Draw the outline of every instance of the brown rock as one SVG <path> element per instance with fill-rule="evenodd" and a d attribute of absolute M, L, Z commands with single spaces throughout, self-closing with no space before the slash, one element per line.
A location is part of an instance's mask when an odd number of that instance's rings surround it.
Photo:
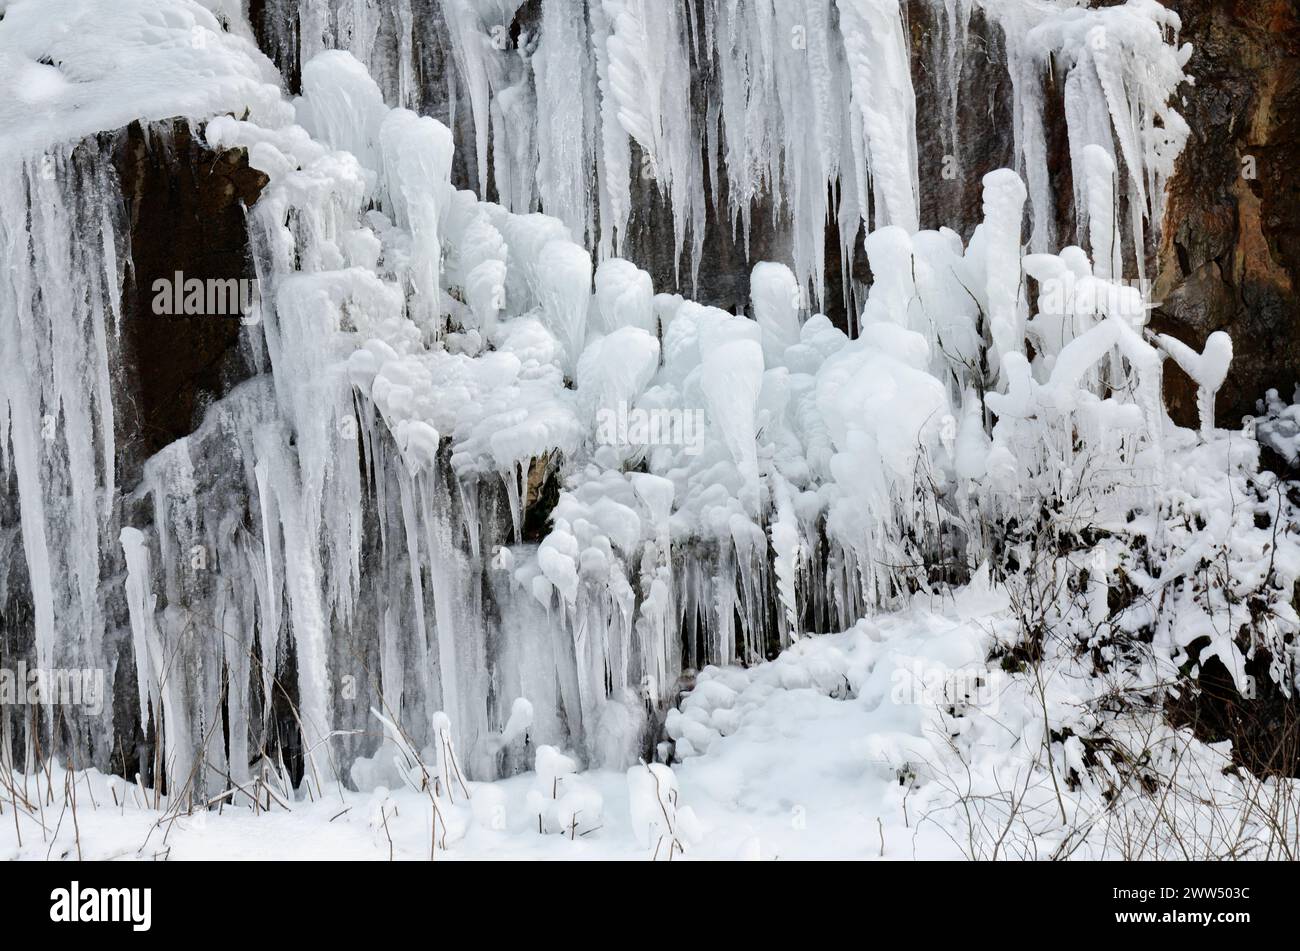
<path fill-rule="evenodd" d="M 1300 275 L 1300 69 L 1300 22 L 1292 0 L 1168 0 L 1183 19 L 1182 39 L 1195 47 L 1187 71 L 1196 78 L 1196 87 L 1187 89 L 1181 108 L 1192 134 L 1169 185 L 1165 225 L 1157 257 L 1156 298 L 1164 303 L 1153 315 L 1153 329 L 1174 334 L 1199 348 L 1210 333 L 1223 329 L 1233 336 L 1235 360 L 1216 407 L 1219 425 L 1236 426 L 1270 387 L 1289 397 L 1300 380 L 1300 302 L 1295 294 Z M 1195 425 L 1195 387 L 1172 362 L 1166 368 L 1166 395 L 1173 417 L 1184 425 Z"/>
<path fill-rule="evenodd" d="M 132 270 L 127 272 L 123 294 L 123 355 L 114 401 L 118 409 L 121 480 L 130 485 L 141 462 L 160 449 L 194 430 L 206 405 L 252 374 L 242 345 L 244 328 L 237 316 L 167 316 L 154 313 L 155 280 L 173 281 L 178 271 L 188 280 L 253 280 L 245 209 L 256 201 L 268 179 L 249 166 L 243 149 L 217 153 L 206 148 L 182 119 L 163 126 L 146 129 L 136 123 L 115 136 L 114 161 L 120 181 L 130 234 Z"/>

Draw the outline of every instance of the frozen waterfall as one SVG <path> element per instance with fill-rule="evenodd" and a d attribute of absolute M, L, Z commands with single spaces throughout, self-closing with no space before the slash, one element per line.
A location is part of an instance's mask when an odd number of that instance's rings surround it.
<path fill-rule="evenodd" d="M 193 795 L 286 763 L 310 794 L 331 781 L 395 784 L 394 750 L 453 744 L 468 775 L 488 779 L 525 763 L 517 700 L 530 704 L 529 742 L 573 750 L 590 763 L 624 768 L 650 756 L 683 677 L 709 663 L 755 662 L 810 631 L 836 630 L 932 588 L 931 555 L 976 569 L 995 543 L 980 527 L 1061 486 L 1075 459 L 1102 446 L 1143 472 L 1162 466 L 1159 344 L 1144 336 L 1145 300 L 1125 279 L 1141 277 L 1166 178 L 1188 131 L 1172 105 L 1190 51 L 1178 48 L 1178 19 L 1153 0 L 1095 9 L 1043 0 L 925 0 L 939 30 L 942 102 L 919 100 L 908 14 L 922 5 L 891 0 L 400 0 L 266 0 L 261 31 L 235 0 L 10 0 L 0 23 L 0 63 L 48 106 L 38 123 L 0 96 L 0 362 L 0 584 L 9 636 L 41 667 L 102 667 L 115 698 L 98 717 L 64 720 L 49 706 L 18 727 L 110 769 L 137 755 L 150 782 Z M 260 301 L 239 333 L 260 371 L 207 408 L 200 426 L 146 461 L 137 484 L 119 483 L 122 290 L 132 278 L 132 249 L 113 167 L 94 134 L 178 117 L 200 124 L 209 150 L 243 150 L 268 185 L 246 214 Z M 984 170 L 982 222 L 970 232 L 922 229 L 922 182 L 959 142 L 955 99 L 973 16 L 1004 44 L 1014 120 L 1014 169 Z M 710 219 L 748 241 L 754 214 L 781 220 L 785 259 L 754 266 L 748 316 L 701 304 L 693 284 Z M 661 287 L 629 250 L 638 195 L 663 201 L 680 282 Z M 1047 175 L 1047 77 L 1062 91 L 1075 195 L 1059 195 Z M 828 225 L 846 282 L 858 257 L 875 277 L 857 289 L 850 327 L 825 317 Z M 918 141 L 918 111 L 943 114 L 943 143 Z M 39 24 L 38 5 L 85 27 L 57 34 Z M 95 55 L 96 34 L 126 51 L 128 70 Z M 147 741 L 153 759 L 124 751 L 125 730 Z M 1073 208 L 1079 234 L 1058 234 L 1061 204 Z"/>

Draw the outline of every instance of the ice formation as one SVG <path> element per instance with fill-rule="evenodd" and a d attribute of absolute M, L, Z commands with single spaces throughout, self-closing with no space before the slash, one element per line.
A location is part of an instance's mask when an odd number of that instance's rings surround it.
<path fill-rule="evenodd" d="M 622 252 L 637 179 L 649 181 L 670 206 L 677 258 L 698 267 L 706 218 L 715 210 L 749 236 L 752 217 L 765 197 L 784 218 L 793 271 L 815 301 L 824 299 L 825 225 L 838 221 L 841 258 L 851 261 L 862 229 L 894 224 L 914 232 L 920 222 L 917 122 L 906 5 L 894 0 L 706 0 L 684 5 L 647 0 L 545 1 L 537 18 L 520 21 L 520 0 L 438 0 L 429 14 L 455 65 L 434 96 L 420 96 L 413 84 L 423 62 L 407 36 L 418 6 L 406 0 L 384 15 L 349 0 L 298 0 L 295 16 L 283 0 L 284 14 L 269 18 L 273 45 L 292 72 L 326 46 L 349 50 L 380 79 L 390 103 L 410 107 L 437 97 L 449 122 L 467 114 L 475 189 L 516 213 L 543 211 L 563 221 L 574 239 L 598 251 L 600 261 Z M 1100 147 L 1124 169 L 1117 186 L 1130 212 L 1128 254 L 1143 269 L 1147 222 L 1159 221 L 1164 182 L 1188 132 L 1171 102 L 1191 49 L 1177 47 L 1178 17 L 1154 0 L 1136 0 L 1103 9 L 1043 0 L 923 0 L 936 26 L 934 60 L 950 102 L 944 112 L 947 155 L 927 155 L 927 163 L 962 160 L 956 129 L 956 99 L 972 17 L 983 16 L 1003 42 L 1013 98 L 1015 161 L 1028 186 L 1034 251 L 1046 251 L 1056 244 L 1057 197 L 1048 177 L 1044 126 L 1050 75 L 1063 90 L 1081 238 L 1087 234 L 1088 210 L 1082 199 L 1089 147 Z"/>
<path fill-rule="evenodd" d="M 1204 355 L 1144 334 L 1145 300 L 1122 279 L 1142 269 L 1145 221 L 1159 221 L 1161 187 L 1185 130 L 1169 103 L 1187 55 L 1174 46 L 1178 20 L 1152 0 L 1095 10 L 1022 0 L 946 1 L 952 44 L 976 4 L 1006 32 L 1021 166 L 984 177 L 984 220 L 971 236 L 919 228 L 915 102 L 903 10 L 892 0 L 668 4 L 638 0 L 542 4 L 541 33 L 529 56 L 493 45 L 518 4 L 445 0 L 439 5 L 474 128 L 477 181 L 493 180 L 495 202 L 453 184 L 454 140 L 448 125 L 415 111 L 408 60 L 374 80 L 377 26 L 361 4 L 304 0 L 283 47 L 301 50 L 301 96 L 290 102 L 265 82 L 270 67 L 226 3 L 227 27 L 195 0 L 117 4 L 114 33 L 139 61 L 106 74 L 93 46 L 32 24 L 37 0 L 11 0 L 0 23 L 0 54 L 54 105 L 2 148 L 13 169 L 0 195 L 3 475 L 15 486 L 22 551 L 3 570 L 30 585 L 37 656 L 44 665 L 133 656 L 142 722 L 164 725 L 166 782 L 202 790 L 212 769 L 241 781 L 268 751 L 260 738 L 277 695 L 292 695 L 309 790 L 337 777 L 365 786 L 389 782 L 394 753 L 455 748 L 468 779 L 492 778 L 536 752 L 538 830 L 572 835 L 598 821 L 601 799 L 571 777 L 582 762 L 627 770 L 648 843 L 669 831 L 647 816 L 643 755 L 688 668 L 760 661 L 807 632 L 838 630 L 935 587 L 927 562 L 983 563 L 999 542 L 988 529 L 1051 498 L 1080 498 L 1105 519 L 1154 502 L 1151 479 L 1084 486 L 1097 456 L 1119 459 L 1130 473 L 1162 473 L 1167 422 L 1160 400 L 1161 357 L 1171 354 L 1213 399 L 1231 348 L 1213 337 Z M 211 149 L 241 149 L 270 182 L 249 216 L 262 304 L 244 332 L 265 371 L 210 407 L 200 428 L 151 458 L 128 506 L 114 481 L 113 371 L 120 291 L 128 263 L 106 162 L 74 144 L 92 131 L 171 114 L 203 121 Z M 791 217 L 790 259 L 753 268 L 750 315 L 726 313 L 662 288 L 620 252 L 639 166 L 671 202 L 676 247 L 698 249 L 718 167 L 727 176 L 727 218 L 747 221 L 760 194 L 777 195 Z M 1048 61 L 1063 70 L 1082 242 L 1054 254 L 1041 114 Z M 860 230 L 874 278 L 848 336 L 820 313 L 824 227 L 837 218 L 849 257 Z M 109 652 L 103 590 L 122 587 L 130 651 Z M 668 719 L 680 751 L 706 748 L 714 734 L 686 710 Z M 370 683 L 386 727 L 380 756 L 370 704 L 339 688 L 347 680 Z M 92 757 L 107 763 L 113 725 L 83 724 Z M 38 69 L 37 46 L 80 83 L 75 96 Z M 1118 242 L 1119 189 L 1131 218 L 1129 245 Z M 203 29 L 203 57 L 170 58 Z M 704 108 L 692 102 L 694 74 L 706 74 Z M 131 99 L 135 81 L 165 100 Z M 193 571 L 197 552 L 219 570 Z"/>

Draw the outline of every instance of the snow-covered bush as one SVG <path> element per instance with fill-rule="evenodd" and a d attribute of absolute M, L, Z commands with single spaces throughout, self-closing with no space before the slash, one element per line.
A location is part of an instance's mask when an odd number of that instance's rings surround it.
<path fill-rule="evenodd" d="M 659 763 L 649 764 L 642 763 L 627 770 L 627 784 L 633 832 L 640 847 L 650 852 L 653 861 L 671 861 L 675 855 L 684 854 L 690 843 L 699 834 L 698 823 L 690 807 L 679 804 L 679 791 L 677 777 L 669 767 Z"/>
<path fill-rule="evenodd" d="M 536 816 L 536 826 L 538 834 L 560 834 L 572 839 L 590 834 L 600 828 L 603 809 L 603 797 L 577 773 L 577 761 L 553 747 L 542 746 L 537 749 L 535 765 L 536 777 L 533 788 L 527 795 L 526 805 L 530 814 Z"/>

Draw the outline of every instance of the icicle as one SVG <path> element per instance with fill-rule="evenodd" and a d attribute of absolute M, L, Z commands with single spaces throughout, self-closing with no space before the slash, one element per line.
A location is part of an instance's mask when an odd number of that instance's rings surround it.
<path fill-rule="evenodd" d="M 854 144 L 854 154 L 859 173 L 869 172 L 872 182 L 876 225 L 897 225 L 912 233 L 919 228 L 919 204 L 914 94 L 912 89 L 909 48 L 898 0 L 837 0 L 852 83 L 854 112 L 861 122 L 860 137 Z M 865 223 L 869 197 L 862 192 L 857 200 Z"/>
<path fill-rule="evenodd" d="M 154 618 L 155 598 L 152 592 L 149 553 L 143 535 L 139 530 L 127 527 L 121 530 L 121 544 L 125 555 L 127 571 L 125 588 L 132 635 L 137 685 L 139 690 L 140 729 L 148 730 L 149 711 L 151 706 L 156 715 L 161 715 L 162 707 L 158 690 L 160 679 L 154 671 L 161 668 Z"/>
<path fill-rule="evenodd" d="M 1117 200 L 1114 187 L 1115 165 L 1110 155 L 1101 146 L 1091 145 L 1084 148 L 1085 199 L 1080 213 L 1087 223 L 1095 277 L 1109 281 L 1123 276 L 1116 216 Z"/>
<path fill-rule="evenodd" d="M 794 275 L 786 266 L 764 262 L 755 266 L 751 276 L 751 298 L 755 318 L 762 331 L 762 344 L 765 364 L 768 368 L 784 365 L 786 349 L 799 343 L 799 312 L 802 293 Z"/>
<path fill-rule="evenodd" d="M 1226 332 L 1216 331 L 1208 337 L 1202 353 L 1198 354 L 1184 343 L 1168 335 L 1159 335 L 1160 344 L 1198 386 L 1197 404 L 1202 436 L 1207 439 L 1213 434 L 1216 421 L 1215 402 L 1218 391 L 1226 378 L 1233 354 L 1231 337 Z"/>
<path fill-rule="evenodd" d="M 986 291 L 989 308 L 989 325 L 993 346 L 993 364 L 998 367 L 1007 354 L 1023 352 L 1025 316 L 1020 291 L 1021 222 L 1026 192 L 1024 185 L 1016 174 L 1006 169 L 989 173 L 984 178 L 984 232 L 986 263 Z"/>
<path fill-rule="evenodd" d="M 287 456 L 283 440 L 267 432 L 260 441 L 259 456 L 268 460 L 270 483 L 275 496 L 283 528 L 286 591 L 298 661 L 299 705 L 305 756 L 312 765 L 312 779 L 318 784 L 336 777 L 328 742 L 333 727 L 331 690 L 328 669 L 327 625 L 321 602 L 323 587 L 314 541 L 308 533 L 302 506 L 301 485 L 292 459 Z"/>
<path fill-rule="evenodd" d="M 797 595 L 797 582 L 802 556 L 798 530 L 794 522 L 790 488 L 786 481 L 778 477 L 776 481 L 775 502 L 775 517 L 771 524 L 770 531 L 774 570 L 777 580 L 777 590 L 783 610 L 784 629 L 789 638 L 797 640 L 801 636 L 799 611 Z"/>
<path fill-rule="evenodd" d="M 704 355 L 702 389 L 709 403 L 710 415 L 724 444 L 730 451 L 742 478 L 742 504 L 751 516 L 757 517 L 759 510 L 759 473 L 755 442 L 756 430 L 755 406 L 762 383 L 763 365 L 762 349 L 754 340 L 736 337 L 719 343 Z"/>
<path fill-rule="evenodd" d="M 110 362 L 115 359 L 122 274 L 117 260 L 118 220 L 109 210 L 115 207 L 116 189 L 107 158 L 90 146 L 25 157 L 3 183 L 0 199 L 0 343 L 0 394 L 8 424 L 0 439 L 8 443 L 7 464 L 12 465 L 19 491 L 18 506 L 32 598 L 38 664 L 52 667 L 58 653 L 85 666 L 99 659 L 103 625 L 98 602 L 101 532 L 113 508 L 115 447 Z M 75 242 L 76 223 L 87 219 L 102 223 L 105 231 L 94 240 Z"/>
<path fill-rule="evenodd" d="M 619 121 L 617 103 L 613 93 L 610 75 L 609 41 L 612 29 L 609 16 L 603 4 L 598 2 L 590 5 L 588 9 L 591 25 L 591 40 L 600 94 L 600 195 L 599 216 L 601 225 L 599 255 L 602 261 L 612 255 L 621 254 L 631 210 L 630 179 L 630 144 L 628 134 Z"/>
<path fill-rule="evenodd" d="M 538 296 L 542 309 L 544 323 L 564 347 L 566 373 L 572 377 L 584 347 L 587 331 L 587 320 L 592 294 L 592 267 L 590 255 L 578 245 L 565 241 L 556 241 L 546 244 L 539 255 Z"/>
<path fill-rule="evenodd" d="M 536 117 L 539 161 L 535 176 L 543 210 L 563 221 L 575 237 L 582 241 L 593 227 L 589 202 L 589 183 L 596 159 L 595 108 L 590 96 L 593 87 L 586 22 L 582 7 L 564 0 L 543 0 L 541 41 L 533 59 L 537 91 L 538 113 Z"/>
<path fill-rule="evenodd" d="M 396 223 L 410 230 L 412 237 L 410 277 L 415 293 L 411 306 L 416 324 L 437 334 L 440 330 L 440 284 L 442 261 L 440 231 L 441 215 L 450 193 L 449 179 L 454 150 L 450 134 L 446 127 L 432 118 L 418 116 L 406 110 L 394 110 L 384 120 L 379 132 L 383 158 L 386 195 Z"/>

